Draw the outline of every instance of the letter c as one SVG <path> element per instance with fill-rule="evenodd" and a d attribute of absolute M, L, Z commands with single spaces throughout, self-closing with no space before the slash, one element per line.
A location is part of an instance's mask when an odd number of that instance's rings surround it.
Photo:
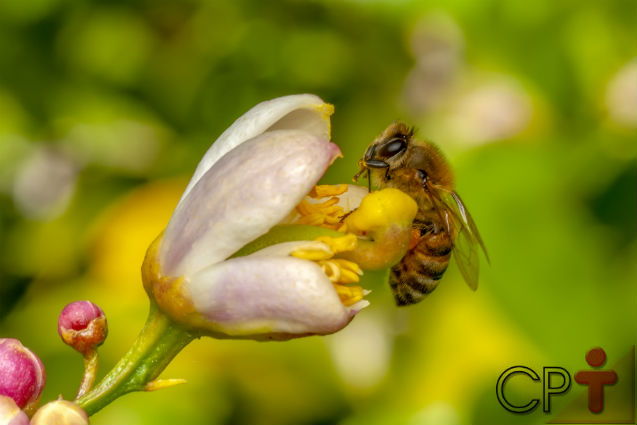
<path fill-rule="evenodd" d="M 513 366 L 503 372 L 498 379 L 496 387 L 496 393 L 498 400 L 503 407 L 507 410 L 514 413 L 526 413 L 531 411 L 536 408 L 539 403 L 539 399 L 533 399 L 523 406 L 516 406 L 507 401 L 504 395 L 504 384 L 511 375 L 518 373 L 522 373 L 530 377 L 534 381 L 539 381 L 540 379 L 536 372 L 529 368 L 524 366 Z"/>

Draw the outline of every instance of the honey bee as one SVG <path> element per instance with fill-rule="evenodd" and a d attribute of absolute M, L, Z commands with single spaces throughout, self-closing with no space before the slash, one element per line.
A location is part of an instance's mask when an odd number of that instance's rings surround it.
<path fill-rule="evenodd" d="M 440 151 L 434 144 L 414 139 L 414 130 L 401 122 L 395 122 L 371 143 L 359 163 L 359 171 L 354 177 L 354 182 L 365 172 L 371 190 L 372 182 L 376 188 L 396 188 L 411 196 L 418 204 L 418 211 L 412 225 L 412 237 L 408 251 L 399 263 L 391 268 L 389 282 L 397 305 L 401 306 L 417 303 L 435 289 L 448 266 L 452 252 L 463 278 L 471 289 L 477 290 L 479 269 L 478 245 L 488 260 L 488 254 L 475 224 L 459 195 L 454 190 L 453 175 L 449 165 Z"/>

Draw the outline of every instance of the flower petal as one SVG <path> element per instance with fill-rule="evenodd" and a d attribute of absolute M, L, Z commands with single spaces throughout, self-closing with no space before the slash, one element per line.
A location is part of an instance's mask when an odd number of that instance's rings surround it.
<path fill-rule="evenodd" d="M 332 284 L 320 268 L 313 262 L 291 257 L 276 257 L 254 255 L 233 259 L 212 266 L 200 272 L 184 283 L 184 290 L 188 292 L 196 311 L 203 316 L 203 320 L 210 331 L 221 336 L 240 337 L 258 339 L 285 339 L 315 334 L 328 334 L 339 330 L 349 323 L 355 314 L 368 304 L 363 300 L 350 307 L 343 306 Z"/>
<path fill-rule="evenodd" d="M 303 131 L 293 130 L 276 130 L 261 135 L 238 146 L 227 154 L 205 173 L 188 195 L 178 205 L 167 227 L 160 247 L 159 256 L 163 274 L 167 276 L 190 276 L 208 266 L 224 260 L 244 245 L 266 232 L 286 216 L 322 176 L 326 168 L 340 152 L 337 146 Z"/>
<path fill-rule="evenodd" d="M 193 176 L 182 197 L 182 201 L 198 181 L 214 164 L 217 160 L 240 144 L 269 130 L 292 129 L 303 130 L 326 141 L 330 139 L 330 122 L 329 117 L 333 111 L 332 105 L 327 104 L 317 96 L 310 94 L 300 94 L 281 97 L 259 103 L 239 118 L 225 131 L 218 138 L 208 150 L 198 165 Z"/>
<path fill-rule="evenodd" d="M 339 194 L 339 200 L 338 205 L 344 208 L 345 212 L 350 212 L 357 208 L 361 203 L 363 198 L 369 193 L 367 188 L 356 185 L 347 184 L 348 190 L 340 196 Z"/>

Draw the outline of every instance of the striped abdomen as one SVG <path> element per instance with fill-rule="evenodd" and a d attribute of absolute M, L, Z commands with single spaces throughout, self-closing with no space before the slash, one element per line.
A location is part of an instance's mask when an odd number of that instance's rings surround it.
<path fill-rule="evenodd" d="M 450 259 L 453 243 L 448 233 L 443 230 L 437 233 L 429 232 L 422 234 L 415 247 L 409 250 L 403 259 L 391 269 L 389 283 L 398 306 L 414 304 L 422 300 L 426 295 L 434 290 L 447 268 Z"/>

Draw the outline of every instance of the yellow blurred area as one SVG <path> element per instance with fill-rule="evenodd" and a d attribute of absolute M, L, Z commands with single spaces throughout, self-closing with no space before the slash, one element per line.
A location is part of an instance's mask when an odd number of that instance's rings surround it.
<path fill-rule="evenodd" d="M 87 291 L 87 298 L 97 302 L 106 313 L 109 321 L 110 336 L 102 350 L 105 356 L 115 361 L 123 355 L 141 329 L 148 311 L 148 299 L 141 280 L 141 265 L 148 246 L 164 230 L 187 182 L 185 178 L 155 181 L 135 188 L 118 199 L 97 218 L 91 228 L 89 263 L 83 291 Z"/>
<path fill-rule="evenodd" d="M 458 280 L 445 283 L 454 287 L 446 303 L 438 303 L 423 314 L 422 321 L 431 325 L 427 326 L 414 358 L 421 359 L 420 367 L 414 369 L 411 378 L 415 389 L 405 401 L 407 405 L 417 408 L 443 401 L 454 408 L 459 412 L 476 402 L 477 392 L 490 380 L 501 373 L 504 365 L 513 364 L 521 359 L 532 357 L 536 360 L 542 358 L 542 354 L 506 317 L 490 299 L 467 291 Z"/>
<path fill-rule="evenodd" d="M 142 303 L 145 296 L 141 282 L 141 274 L 140 269 L 148 246 L 165 228 L 180 197 L 188 181 L 181 178 L 153 182 L 135 189 L 116 202 L 98 219 L 95 225 L 91 264 L 89 268 L 89 274 L 94 280 L 97 287 L 109 293 L 125 293 L 132 304 Z M 131 291 L 131 286 L 137 286 L 139 290 Z"/>

